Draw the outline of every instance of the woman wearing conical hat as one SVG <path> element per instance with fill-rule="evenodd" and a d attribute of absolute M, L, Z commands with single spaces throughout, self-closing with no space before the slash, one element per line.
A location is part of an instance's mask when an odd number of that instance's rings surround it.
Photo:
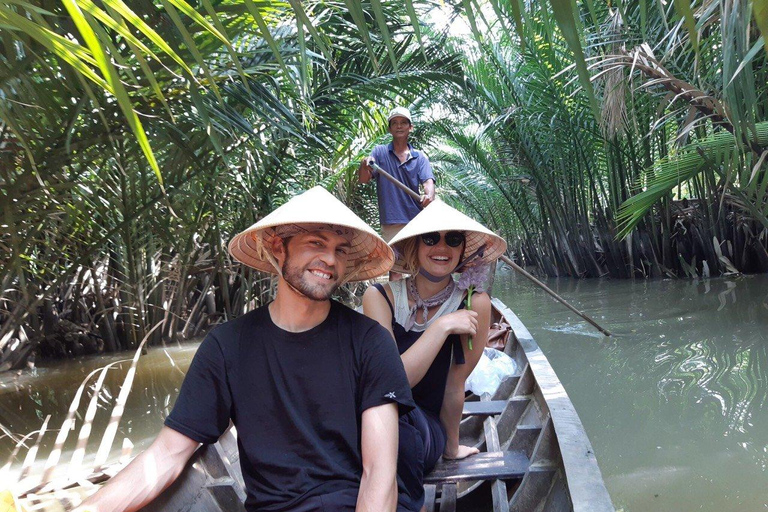
<path fill-rule="evenodd" d="M 487 277 L 487 263 L 494 261 L 506 250 L 506 242 L 482 225 L 441 201 L 437 200 L 422 211 L 389 242 L 397 257 L 393 270 L 410 274 L 407 279 L 374 285 L 366 291 L 363 300 L 364 313 L 389 329 L 398 346 L 418 408 L 400 419 L 400 443 L 398 472 L 414 501 L 423 500 L 423 475 L 431 471 L 440 456 L 446 459 L 460 459 L 478 452 L 477 448 L 459 445 L 459 425 L 464 402 L 465 381 L 481 358 L 490 323 L 491 303 L 487 293 L 475 291 L 471 295 L 471 307 L 467 307 L 468 294 L 466 281 L 478 276 Z M 460 272 L 463 277 L 455 283 L 452 274 Z"/>

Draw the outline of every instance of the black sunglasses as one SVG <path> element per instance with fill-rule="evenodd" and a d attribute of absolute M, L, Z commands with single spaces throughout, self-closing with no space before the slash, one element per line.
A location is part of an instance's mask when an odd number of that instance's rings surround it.
<path fill-rule="evenodd" d="M 465 242 L 465 237 L 464 233 L 457 231 L 448 231 L 445 235 L 445 243 L 450 247 L 454 248 L 458 247 Z M 427 246 L 432 246 L 436 245 L 440 242 L 441 236 L 439 232 L 429 232 L 421 235 L 421 241 Z"/>

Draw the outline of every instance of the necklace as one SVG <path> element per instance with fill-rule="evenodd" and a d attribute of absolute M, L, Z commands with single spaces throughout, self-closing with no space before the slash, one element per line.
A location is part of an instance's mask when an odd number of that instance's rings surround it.
<path fill-rule="evenodd" d="M 435 295 L 426 299 L 422 299 L 416 286 L 415 279 L 407 278 L 409 295 L 414 299 L 414 306 L 410 308 L 408 317 L 404 326 L 405 330 L 409 332 L 416 323 L 417 314 L 420 309 L 423 313 L 424 324 L 426 324 L 428 315 L 428 309 L 434 307 L 441 305 L 447 301 L 452 295 L 456 285 L 452 277 L 449 281 L 448 285 Z"/>

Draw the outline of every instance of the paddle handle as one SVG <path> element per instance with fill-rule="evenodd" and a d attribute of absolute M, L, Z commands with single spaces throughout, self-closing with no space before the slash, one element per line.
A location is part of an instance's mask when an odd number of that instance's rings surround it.
<path fill-rule="evenodd" d="M 602 327 L 587 315 L 575 308 L 566 301 L 542 282 L 515 263 L 515 262 L 505 255 L 501 255 L 500 259 L 505 263 L 534 283 L 562 304 L 592 325 L 606 336 L 611 336 L 610 332 Z"/>
<path fill-rule="evenodd" d="M 419 194 L 408 187 L 401 182 L 374 162 L 371 162 L 369 165 L 380 174 L 382 175 L 390 181 L 397 187 L 408 195 L 412 198 L 419 202 L 421 201 L 421 197 Z"/>
<path fill-rule="evenodd" d="M 610 332 L 602 327 L 587 315 L 575 308 L 546 285 L 517 264 L 505 255 L 501 255 L 500 259 L 508 265 L 538 286 L 570 310 L 588 322 L 606 336 L 611 336 Z M 405 185 L 379 166 L 379 165 L 372 161 L 369 165 L 401 190 L 417 201 L 421 201 L 421 196 Z"/>

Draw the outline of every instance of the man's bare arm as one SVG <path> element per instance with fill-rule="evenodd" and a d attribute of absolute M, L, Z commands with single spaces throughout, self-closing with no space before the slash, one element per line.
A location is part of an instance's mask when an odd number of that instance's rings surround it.
<path fill-rule="evenodd" d="M 397 504 L 397 487 L 396 480 L 398 441 L 398 410 L 396 404 L 392 403 L 369 408 L 364 411 L 362 416 L 361 439 L 363 471 L 356 507 L 356 512 L 378 512 L 395 511 Z"/>
<path fill-rule="evenodd" d="M 131 512 L 139 509 L 153 500 L 178 477 L 189 459 L 198 447 L 199 443 L 168 427 L 164 427 L 150 447 L 138 456 L 125 468 L 107 482 L 99 491 L 89 498 L 73 512 L 89 511 L 102 512 Z"/>
<path fill-rule="evenodd" d="M 425 207 L 435 200 L 435 181 L 432 179 L 427 179 L 423 184 L 424 194 L 422 195 L 421 202 L 422 207 Z"/>
<path fill-rule="evenodd" d="M 359 183 L 364 184 L 368 183 L 372 179 L 373 175 L 373 169 L 369 163 L 375 160 L 371 156 L 367 156 L 362 159 L 360 165 L 358 169 L 358 179 Z"/>

